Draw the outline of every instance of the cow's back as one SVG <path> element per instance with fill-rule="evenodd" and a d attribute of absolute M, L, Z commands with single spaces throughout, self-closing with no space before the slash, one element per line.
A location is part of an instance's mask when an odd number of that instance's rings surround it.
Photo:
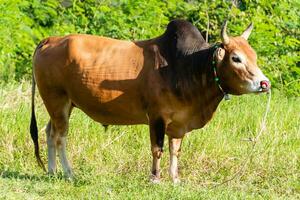
<path fill-rule="evenodd" d="M 72 102 L 72 104 L 84 111 L 90 116 L 97 121 L 108 124 L 126 124 L 147 123 L 141 89 L 145 83 L 146 79 L 145 73 L 144 54 L 143 49 L 137 46 L 132 42 L 124 41 L 89 35 L 70 35 L 65 37 L 51 37 L 42 41 L 35 52 L 34 61 L 34 72 L 39 90 L 44 101 L 54 101 L 52 93 L 66 95 Z"/>

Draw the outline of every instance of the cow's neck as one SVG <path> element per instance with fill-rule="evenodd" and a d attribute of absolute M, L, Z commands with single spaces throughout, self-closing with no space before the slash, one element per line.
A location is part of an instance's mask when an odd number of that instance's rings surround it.
<path fill-rule="evenodd" d="M 200 102 L 195 104 L 196 108 L 195 111 L 201 113 L 197 115 L 196 113 L 195 113 L 199 118 L 199 120 L 203 122 L 203 126 L 204 125 L 211 119 L 221 100 L 223 99 L 224 95 L 223 91 L 221 91 L 215 79 L 216 78 L 213 67 L 214 67 L 213 60 L 214 62 L 214 55 L 215 47 L 213 46 L 204 50 L 197 52 L 195 56 L 199 58 L 198 61 L 197 65 L 201 67 L 202 71 L 201 72 L 200 83 L 198 83 L 199 91 L 200 91 L 198 96 L 197 94 L 197 97 L 196 102 Z M 205 59 L 205 57 L 207 62 L 203 62 Z"/>
<path fill-rule="evenodd" d="M 187 73 L 184 79 L 188 81 L 183 83 L 187 84 L 180 90 L 182 96 L 187 99 L 187 102 L 192 103 L 189 105 L 193 105 L 193 117 L 194 123 L 193 127 L 198 128 L 204 126 L 212 117 L 217 107 L 224 96 L 223 92 L 221 91 L 216 82 L 215 79 L 213 67 L 213 57 L 215 49 L 214 47 L 210 47 L 205 49 L 200 50 L 192 54 L 183 57 L 178 60 L 179 63 L 184 63 L 184 66 L 176 66 L 179 67 L 185 67 L 185 71 L 186 70 L 193 73 Z M 179 70 L 178 74 L 179 73 L 185 73 Z M 179 85 L 182 84 L 179 78 Z"/>
<path fill-rule="evenodd" d="M 213 96 L 222 98 L 224 96 L 218 85 L 215 80 L 213 63 L 214 57 L 215 45 L 204 49 L 197 50 L 193 53 L 186 55 L 182 55 L 177 58 L 176 62 L 172 63 L 172 70 L 170 74 L 171 84 L 175 93 L 180 97 L 186 100 L 193 99 L 197 96 L 202 97 L 203 95 L 208 96 Z"/>

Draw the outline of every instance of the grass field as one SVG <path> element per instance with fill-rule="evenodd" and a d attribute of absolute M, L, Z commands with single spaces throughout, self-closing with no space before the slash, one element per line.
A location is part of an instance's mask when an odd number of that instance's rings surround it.
<path fill-rule="evenodd" d="M 76 178 L 71 182 L 64 179 L 59 165 L 57 176 L 51 177 L 47 175 L 37 166 L 33 152 L 33 146 L 29 132 L 30 110 L 30 84 L 25 82 L 19 85 L 3 86 L 0 92 L 0 199 L 300 199 L 300 98 L 286 98 L 278 92 L 273 92 L 270 112 L 267 119 L 267 129 L 260 138 L 254 153 L 242 174 L 233 180 L 227 183 L 214 188 L 213 186 L 231 177 L 240 167 L 249 154 L 251 143 L 243 139 L 255 136 L 260 128 L 260 123 L 265 111 L 267 95 L 247 95 L 239 97 L 233 97 L 231 101 L 222 102 L 213 120 L 204 129 L 193 131 L 184 139 L 180 161 L 180 174 L 182 183 L 174 186 L 168 176 L 168 167 L 169 159 L 167 141 L 165 141 L 165 153 L 162 160 L 162 183 L 157 185 L 150 183 L 148 179 L 150 173 L 151 159 L 149 135 L 147 126 L 110 126 L 107 132 L 99 124 L 94 122 L 76 108 L 71 116 L 67 150 Z M 39 97 L 37 97 L 38 102 L 36 107 L 38 126 L 42 130 L 49 118 Z M 39 139 L 41 147 L 42 158 L 46 164 L 46 150 L 45 131 L 40 131 Z M 118 140 L 112 141 L 121 135 Z"/>

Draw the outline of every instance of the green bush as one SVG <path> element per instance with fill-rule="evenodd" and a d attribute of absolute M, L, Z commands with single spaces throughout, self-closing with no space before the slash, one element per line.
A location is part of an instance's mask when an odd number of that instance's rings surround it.
<path fill-rule="evenodd" d="M 29 79 L 31 75 L 31 62 L 33 52 L 40 39 L 53 35 L 64 35 L 72 33 L 83 33 L 107 36 L 120 39 L 135 40 L 147 39 L 158 36 L 163 33 L 168 22 L 176 18 L 183 18 L 189 20 L 205 35 L 209 19 L 209 41 L 213 43 L 219 40 L 220 25 L 227 18 L 231 4 L 229 0 L 225 1 L 219 0 L 215 1 L 177 0 L 147 0 L 87 0 L 83 1 L 75 0 L 45 0 L 0 0 L 0 82 L 6 82 L 14 80 Z M 234 35 L 240 34 L 250 22 L 254 22 L 255 28 L 250 38 L 250 43 L 258 53 L 259 59 L 259 64 L 271 80 L 273 87 L 277 88 L 289 95 L 300 96 L 300 69 L 299 65 L 300 39 L 300 19 L 298 13 L 300 13 L 300 3 L 296 0 L 271 1 L 267 0 L 241 0 L 230 10 L 229 27 L 229 34 Z"/>

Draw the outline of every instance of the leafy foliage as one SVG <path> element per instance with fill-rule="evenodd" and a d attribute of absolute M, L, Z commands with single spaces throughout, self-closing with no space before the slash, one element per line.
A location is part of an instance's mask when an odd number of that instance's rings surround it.
<path fill-rule="evenodd" d="M 0 0 L 0 82 L 6 82 L 14 80 L 28 79 L 31 75 L 31 65 L 32 55 L 36 46 L 41 39 L 53 35 L 64 35 L 72 33 L 83 33 L 99 35 L 122 39 L 139 40 L 158 36 L 164 31 L 167 24 L 170 20 L 177 18 L 184 18 L 195 24 L 204 35 L 208 32 L 210 42 L 216 42 L 219 38 L 220 26 L 229 13 L 229 30 L 232 35 L 237 35 L 241 33 L 250 21 L 254 22 L 255 28 L 250 38 L 250 43 L 258 53 L 259 59 L 259 64 L 270 78 L 273 86 L 290 95 L 300 96 L 300 38 L 300 22 L 299 13 L 300 3 L 296 0 L 271 1 L 265 0 L 240 0 L 229 10 L 232 1 L 226 0 L 207 1 L 193 0 L 170 0 L 166 1 L 152 0 L 145 1 L 141 0 L 87 0 L 83 1 L 75 0 L 63 0 L 59 1 L 53 0 Z M 209 21 L 209 29 L 206 28 Z"/>

